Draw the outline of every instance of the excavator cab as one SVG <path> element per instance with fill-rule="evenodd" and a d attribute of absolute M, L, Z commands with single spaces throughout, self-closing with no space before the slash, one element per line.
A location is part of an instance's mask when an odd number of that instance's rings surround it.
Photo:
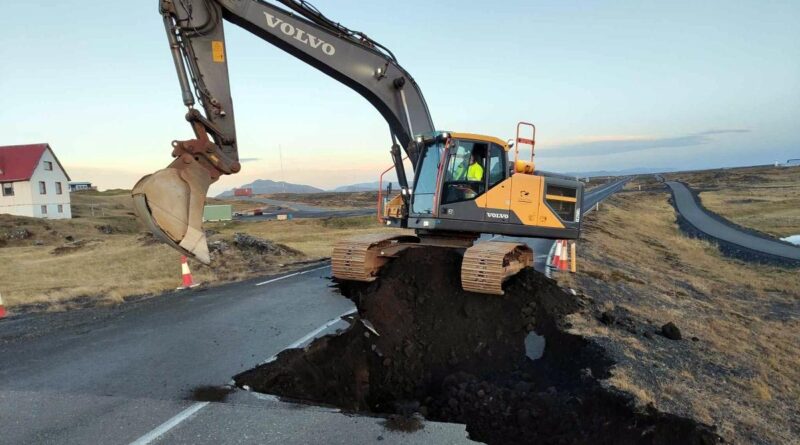
<path fill-rule="evenodd" d="M 574 239 L 579 237 L 581 204 L 583 191 L 582 183 L 569 177 L 536 171 L 533 162 L 519 160 L 518 150 L 511 159 L 512 144 L 494 137 L 468 133 L 438 132 L 416 138 L 420 153 L 415 171 L 414 185 L 407 214 L 407 227 L 425 231 L 487 233 L 520 237 L 533 237 L 559 239 Z M 402 215 L 391 202 L 384 209 L 382 220 L 386 225 L 403 226 Z M 533 139 L 517 136 L 516 141 L 532 145 Z"/>

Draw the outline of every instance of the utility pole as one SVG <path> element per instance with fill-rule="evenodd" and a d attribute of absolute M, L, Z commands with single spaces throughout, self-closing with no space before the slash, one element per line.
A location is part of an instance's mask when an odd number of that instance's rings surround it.
<path fill-rule="evenodd" d="M 281 180 L 283 188 L 283 192 L 286 193 L 286 186 L 285 177 L 282 158 L 282 147 L 279 143 L 279 154 L 281 173 Z"/>

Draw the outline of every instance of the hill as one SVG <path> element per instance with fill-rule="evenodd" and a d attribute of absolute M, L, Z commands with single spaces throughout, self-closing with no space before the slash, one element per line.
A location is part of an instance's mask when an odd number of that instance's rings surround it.
<path fill-rule="evenodd" d="M 331 190 L 333 192 L 352 192 L 373 191 L 377 191 L 380 185 L 378 181 L 370 182 L 351 184 L 337 187 Z M 390 184 L 385 182 L 383 185 L 384 188 Z M 396 188 L 396 184 L 392 183 L 392 189 Z"/>
<path fill-rule="evenodd" d="M 290 183 L 282 181 L 274 181 L 266 179 L 260 179 L 251 183 L 240 186 L 240 188 L 252 188 L 254 194 L 292 193 L 312 193 L 323 192 L 324 190 L 308 185 Z M 221 193 L 216 196 L 218 198 L 230 197 L 234 195 L 233 190 L 228 190 Z"/>

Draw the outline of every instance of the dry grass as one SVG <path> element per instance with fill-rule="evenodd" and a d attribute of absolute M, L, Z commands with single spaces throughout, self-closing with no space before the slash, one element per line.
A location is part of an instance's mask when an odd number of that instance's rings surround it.
<path fill-rule="evenodd" d="M 712 211 L 742 226 L 757 230 L 778 237 L 784 237 L 800 234 L 800 167 L 751 167 L 726 170 L 717 170 L 669 175 L 668 179 L 678 179 L 688 183 L 699 192 L 703 205 Z"/>
<path fill-rule="evenodd" d="M 10 247 L 0 249 L 0 261 L 8 266 L 0 269 L 0 280 L 5 303 L 12 308 L 18 305 L 45 305 L 52 309 L 59 309 L 62 304 L 69 306 L 68 300 L 84 297 L 118 303 L 126 296 L 152 293 L 173 289 L 179 284 L 179 255 L 165 246 L 159 245 L 145 247 L 136 241 L 135 237 L 122 235 L 107 239 L 93 241 L 85 247 L 66 255 L 52 255 L 52 246 Z"/>
<path fill-rule="evenodd" d="M 800 435 L 800 355 L 798 351 L 798 336 L 800 332 L 800 283 L 797 270 L 749 264 L 724 258 L 713 244 L 685 237 L 678 229 L 675 215 L 665 192 L 633 192 L 613 196 L 600 211 L 587 216 L 579 249 L 579 274 L 557 277 L 564 284 L 579 289 L 595 301 L 598 311 L 617 307 L 652 332 L 668 321 L 677 323 L 685 339 L 677 343 L 656 335 L 651 338 L 598 324 L 592 320 L 573 321 L 575 331 L 615 345 L 619 361 L 610 383 L 637 396 L 642 403 L 652 402 L 661 409 L 698 418 L 717 425 L 724 436 L 742 443 L 790 443 Z M 699 341 L 688 340 L 695 335 Z"/>
<path fill-rule="evenodd" d="M 634 395 L 636 403 L 643 407 L 656 401 L 651 393 L 651 392 L 637 384 L 628 374 L 624 369 L 618 368 L 612 371 L 612 375 L 606 382 L 618 389 Z"/>
<path fill-rule="evenodd" d="M 245 232 L 251 235 L 271 240 L 301 251 L 310 258 L 321 258 L 330 256 L 334 243 L 342 238 L 370 233 L 404 233 L 403 230 L 387 228 L 378 224 L 374 216 L 359 216 L 355 217 L 311 219 L 296 219 L 285 221 L 236 222 L 207 224 L 208 228 L 218 231 L 223 237 L 239 232 Z"/>
<path fill-rule="evenodd" d="M 313 193 L 279 193 L 263 195 L 257 195 L 281 201 L 287 201 L 328 208 L 335 209 L 366 208 L 377 206 L 378 191 L 365 191 L 363 192 L 335 192 Z"/>
<path fill-rule="evenodd" d="M 232 212 L 238 212 L 255 209 L 257 208 L 266 209 L 266 211 L 271 211 L 277 209 L 273 206 L 248 200 L 226 199 L 212 198 L 207 198 L 206 205 L 232 205 Z"/>
<path fill-rule="evenodd" d="M 128 191 L 83 192 L 72 195 L 74 220 L 48 220 L 0 215 L 0 276 L 0 292 L 7 307 L 20 310 L 44 309 L 57 310 L 94 302 L 117 303 L 130 296 L 157 294 L 173 289 L 180 284 L 180 254 L 144 233 L 133 215 Z M 295 263 L 329 256 L 334 241 L 350 235 L 388 230 L 378 224 L 373 217 L 304 220 L 213 223 L 206 226 L 220 233 L 211 236 L 209 241 L 221 241 L 230 247 L 214 254 L 211 267 L 190 261 L 195 281 L 216 284 L 292 269 Z M 301 251 L 301 255 L 269 256 L 257 254 L 236 248 L 231 241 L 235 232 L 242 232 L 283 244 Z M 30 239 L 5 240 L 6 233 L 22 227 L 33 235 Z M 101 232 L 97 226 L 112 227 L 112 234 Z"/>

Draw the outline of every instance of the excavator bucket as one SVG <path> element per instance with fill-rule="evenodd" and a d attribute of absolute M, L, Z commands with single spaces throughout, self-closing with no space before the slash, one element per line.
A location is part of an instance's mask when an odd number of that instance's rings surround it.
<path fill-rule="evenodd" d="M 132 193 L 135 212 L 156 237 L 188 256 L 195 258 L 205 264 L 211 263 L 205 233 L 202 227 L 202 218 L 207 190 L 213 181 L 207 170 L 194 161 L 179 168 L 171 166 L 144 177 L 134 186 Z"/>
<path fill-rule="evenodd" d="M 466 250 L 462 262 L 461 272 L 462 288 L 467 291 L 497 295 L 505 295 L 501 285 L 509 278 L 525 268 L 533 264 L 533 252 L 527 244 L 492 241 L 488 241 L 476 244 Z"/>

